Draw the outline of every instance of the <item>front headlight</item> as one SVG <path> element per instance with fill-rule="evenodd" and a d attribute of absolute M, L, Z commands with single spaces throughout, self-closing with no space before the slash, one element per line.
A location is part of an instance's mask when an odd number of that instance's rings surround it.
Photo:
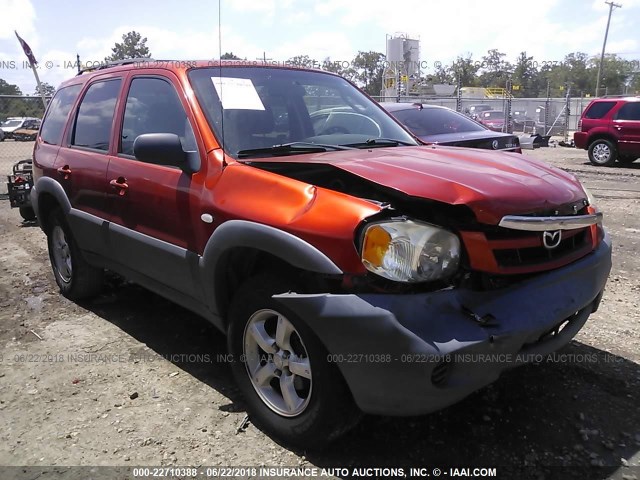
<path fill-rule="evenodd" d="M 370 224 L 364 231 L 361 254 L 363 263 L 368 270 L 389 280 L 413 283 L 438 280 L 451 276 L 457 270 L 460 257 L 460 242 L 456 235 L 446 230 L 427 223 L 403 219 Z"/>

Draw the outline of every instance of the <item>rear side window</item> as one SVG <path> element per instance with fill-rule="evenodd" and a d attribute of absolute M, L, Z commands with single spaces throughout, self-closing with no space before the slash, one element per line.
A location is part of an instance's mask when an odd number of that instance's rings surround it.
<path fill-rule="evenodd" d="M 60 144 L 60 140 L 70 111 L 81 89 L 81 85 L 72 85 L 58 90 L 53 98 L 41 129 L 40 136 L 45 143 L 52 144 Z"/>
<path fill-rule="evenodd" d="M 72 140 L 72 145 L 94 149 L 108 151 L 112 124 L 116 102 L 120 88 L 121 80 L 117 79 L 94 83 L 90 86 L 81 102 L 78 112 Z"/>
<path fill-rule="evenodd" d="M 195 136 L 184 109 L 172 84 L 160 78 L 143 77 L 133 79 L 128 93 L 124 116 L 119 152 L 126 155 L 133 155 L 133 145 L 136 138 L 140 135 L 150 133 L 173 133 L 179 137 L 184 151 L 197 151 Z"/>
<path fill-rule="evenodd" d="M 584 113 L 584 118 L 593 119 L 598 119 L 602 118 L 615 106 L 616 102 L 597 102 L 592 104 L 590 108 Z"/>
<path fill-rule="evenodd" d="M 616 115 L 616 119 L 621 120 L 636 120 L 636 121 L 640 120 L 640 102 L 631 102 L 622 106 Z"/>

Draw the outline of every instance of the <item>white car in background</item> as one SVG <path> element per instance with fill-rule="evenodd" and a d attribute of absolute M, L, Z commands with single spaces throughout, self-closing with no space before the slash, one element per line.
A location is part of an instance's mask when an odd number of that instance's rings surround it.
<path fill-rule="evenodd" d="M 3 133 L 3 136 L 2 140 L 10 138 L 13 138 L 13 132 L 20 129 L 24 127 L 26 123 L 32 123 L 36 122 L 39 128 L 41 120 L 35 117 L 8 117 L 7 120 L 0 124 L 0 129 Z"/>

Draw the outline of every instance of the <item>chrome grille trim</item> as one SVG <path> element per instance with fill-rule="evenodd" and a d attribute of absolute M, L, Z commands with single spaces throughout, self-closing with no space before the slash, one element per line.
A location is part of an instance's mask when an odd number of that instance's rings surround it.
<path fill-rule="evenodd" d="M 533 231 L 543 231 L 570 230 L 584 228 L 602 222 L 603 215 L 600 211 L 594 214 L 574 216 L 552 216 L 542 217 L 520 216 L 507 216 L 503 217 L 499 224 L 500 227 L 516 230 Z"/>

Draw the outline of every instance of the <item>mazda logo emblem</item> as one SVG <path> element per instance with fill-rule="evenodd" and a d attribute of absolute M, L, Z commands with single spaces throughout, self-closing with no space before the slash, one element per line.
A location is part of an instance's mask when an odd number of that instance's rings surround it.
<path fill-rule="evenodd" d="M 543 234 L 543 243 L 545 248 L 549 249 L 553 249 L 559 246 L 562 238 L 562 233 L 560 229 L 556 231 L 545 231 Z"/>
<path fill-rule="evenodd" d="M 492 143 L 492 148 L 494 149 L 498 149 L 499 144 L 497 140 L 494 140 Z"/>

